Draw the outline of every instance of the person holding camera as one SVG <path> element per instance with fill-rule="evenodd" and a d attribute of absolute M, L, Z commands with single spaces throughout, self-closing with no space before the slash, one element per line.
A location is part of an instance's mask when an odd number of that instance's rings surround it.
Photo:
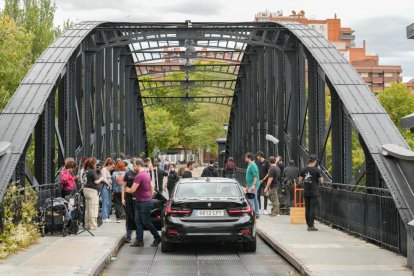
<path fill-rule="evenodd" d="M 83 190 L 85 198 L 85 229 L 90 230 L 98 230 L 97 220 L 99 211 L 99 191 L 101 188 L 100 184 L 104 181 L 104 177 L 97 174 L 96 167 L 97 162 L 96 158 L 91 158 L 86 161 L 85 165 L 85 169 L 86 183 Z"/>
<path fill-rule="evenodd" d="M 308 165 L 301 170 L 299 178 L 299 183 L 303 183 L 304 185 L 305 212 L 305 215 L 308 228 L 306 229 L 309 231 L 318 231 L 318 229 L 314 226 L 314 222 L 316 213 L 316 209 L 318 206 L 318 202 L 319 192 L 318 190 L 319 184 L 323 183 L 323 177 L 321 171 L 317 166 L 317 162 L 318 156 L 311 154 L 308 161 Z"/>

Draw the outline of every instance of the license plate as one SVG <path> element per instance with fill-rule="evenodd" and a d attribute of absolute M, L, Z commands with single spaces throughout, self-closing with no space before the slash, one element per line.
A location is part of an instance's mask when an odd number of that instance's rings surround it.
<path fill-rule="evenodd" d="M 224 210 L 199 210 L 198 213 L 199 216 L 224 216 Z"/>

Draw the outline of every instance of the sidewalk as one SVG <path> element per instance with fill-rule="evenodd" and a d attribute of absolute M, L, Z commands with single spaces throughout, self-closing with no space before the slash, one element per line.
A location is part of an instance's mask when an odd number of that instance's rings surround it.
<path fill-rule="evenodd" d="M 77 236 L 72 235 L 65 237 L 59 235 L 51 236 L 46 235 L 44 238 L 40 238 L 38 244 L 32 246 L 27 249 L 0 261 L 0 275 L 27 276 L 36 275 L 98 275 L 112 255 L 115 255 L 123 241 L 125 233 L 125 222 L 120 223 L 104 223 L 99 230 L 91 232 L 96 236 L 91 236 L 87 231 Z"/>
<path fill-rule="evenodd" d="M 331 228 L 323 224 L 317 223 L 318 232 L 308 232 L 305 225 L 291 225 L 289 216 L 271 217 L 263 214 L 258 221 L 257 230 L 259 235 L 284 257 L 304 275 L 373 275 L 377 276 L 384 275 L 413 275 L 411 270 L 406 267 L 406 258 L 340 231 Z"/>

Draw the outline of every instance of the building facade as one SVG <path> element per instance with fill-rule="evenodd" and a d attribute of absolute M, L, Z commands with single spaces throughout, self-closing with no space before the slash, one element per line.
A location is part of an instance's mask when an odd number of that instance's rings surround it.
<path fill-rule="evenodd" d="M 402 70 L 401 65 L 383 65 L 379 64 L 379 59 L 378 55 L 370 55 L 366 53 L 366 44 L 364 40 L 362 47 L 356 47 L 354 31 L 350 28 L 341 26 L 341 19 L 337 18 L 336 13 L 333 19 L 311 19 L 307 18 L 304 11 L 296 12 L 292 11 L 291 15 L 285 17 L 281 11 L 272 13 L 267 11 L 257 13 L 255 17 L 255 21 L 294 21 L 311 27 L 321 34 L 335 46 L 354 67 L 374 93 L 382 91 L 390 86 L 392 82 L 402 82 L 401 76 Z"/>

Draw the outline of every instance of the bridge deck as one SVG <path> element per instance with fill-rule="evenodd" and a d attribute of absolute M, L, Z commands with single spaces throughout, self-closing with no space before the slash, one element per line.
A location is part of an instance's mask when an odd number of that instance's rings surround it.
<path fill-rule="evenodd" d="M 377 275 L 412 275 L 412 270 L 406 267 L 407 261 L 405 257 L 396 254 L 360 239 L 325 225 L 317 223 L 318 232 L 306 232 L 306 225 L 297 225 L 290 224 L 288 216 L 272 217 L 263 215 L 259 220 L 258 227 L 259 234 L 267 241 L 283 256 L 289 260 L 293 260 L 292 264 L 305 275 Z"/>

